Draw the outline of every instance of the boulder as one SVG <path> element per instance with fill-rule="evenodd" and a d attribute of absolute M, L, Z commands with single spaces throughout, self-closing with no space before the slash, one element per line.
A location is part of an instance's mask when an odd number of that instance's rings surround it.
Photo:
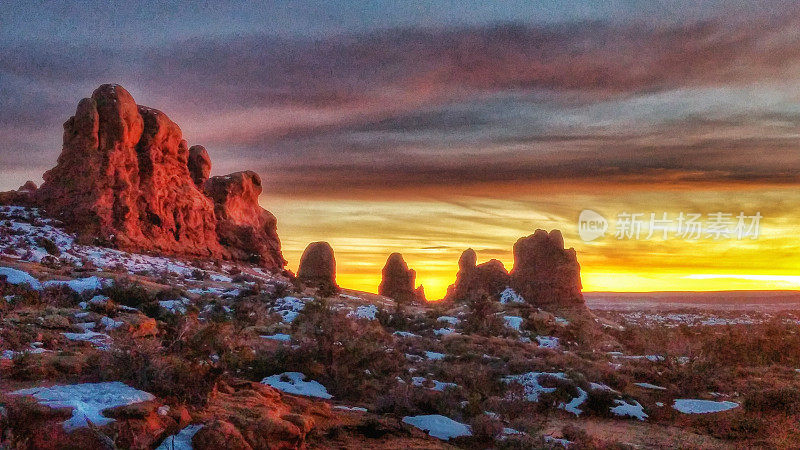
<path fill-rule="evenodd" d="M 231 380 L 230 384 L 221 382 L 210 397 L 205 413 L 220 423 L 212 423 L 210 429 L 206 431 L 200 430 L 193 440 L 195 448 L 285 449 L 304 448 L 306 435 L 314 427 L 314 419 L 311 414 L 302 411 L 283 401 L 283 396 L 276 390 L 268 386 L 241 380 Z M 214 445 L 220 442 L 229 442 L 224 439 L 230 439 L 230 444 L 222 446 Z"/>
<path fill-rule="evenodd" d="M 416 274 L 414 270 L 410 269 L 400 253 L 392 253 L 388 258 L 386 263 L 382 271 L 382 280 L 378 290 L 379 294 L 393 299 L 399 302 L 410 302 L 418 300 L 415 288 L 415 282 Z"/>
<path fill-rule="evenodd" d="M 63 149 L 55 167 L 44 174 L 44 184 L 32 195 L 49 216 L 60 220 L 84 242 L 104 244 L 132 251 L 150 251 L 167 254 L 257 261 L 266 268 L 280 270 L 286 265 L 281 255 L 274 216 L 257 205 L 261 189 L 260 178 L 251 172 L 235 174 L 209 185 L 210 160 L 204 148 L 196 146 L 190 151 L 179 127 L 160 111 L 136 104 L 132 96 L 121 86 L 106 83 L 95 90 L 91 97 L 80 100 L 75 115 L 64 123 Z"/>
<path fill-rule="evenodd" d="M 337 289 L 336 278 L 336 263 L 332 247 L 326 242 L 313 242 L 308 245 L 301 256 L 297 277 L 304 283 L 310 286 L 321 288 L 330 288 Z"/>
<path fill-rule="evenodd" d="M 499 294 L 509 285 L 509 276 L 503 264 L 498 260 L 494 259 L 476 266 L 476 253 L 471 249 L 467 249 L 462 254 L 459 260 L 459 270 L 454 284 L 449 287 L 445 300 L 462 302 L 484 293 L 497 300 Z"/>
<path fill-rule="evenodd" d="M 215 450 L 223 448 L 233 450 L 251 450 L 252 448 L 244 438 L 239 430 L 230 422 L 218 420 L 214 420 L 204 425 L 192 438 L 192 447 L 196 450 Z"/>
<path fill-rule="evenodd" d="M 560 231 L 554 230 L 548 233 L 544 230 L 539 229 L 532 235 L 521 238 L 516 242 L 513 249 L 514 259 L 514 266 L 510 274 L 510 286 L 527 301 L 538 306 L 565 306 L 582 305 L 584 301 L 581 291 L 582 287 L 580 276 L 580 269 L 574 248 L 564 249 L 564 242 Z"/>

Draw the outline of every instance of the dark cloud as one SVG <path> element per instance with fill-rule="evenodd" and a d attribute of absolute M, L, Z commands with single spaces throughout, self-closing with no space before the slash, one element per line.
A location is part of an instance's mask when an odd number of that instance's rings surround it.
<path fill-rule="evenodd" d="M 442 185 L 458 187 L 479 184 L 596 179 L 614 183 L 637 182 L 797 183 L 800 157 L 792 129 L 800 124 L 793 68 L 800 60 L 800 39 L 793 31 L 800 22 L 795 10 L 786 7 L 785 14 L 758 15 L 742 20 L 732 16 L 677 24 L 590 22 L 537 25 L 497 25 L 391 29 L 321 38 L 282 38 L 261 34 L 193 36 L 166 44 L 116 47 L 76 42 L 63 47 L 40 41 L 0 45 L 0 164 L 21 169 L 27 164 L 18 154 L 42 148 L 34 164 L 56 159 L 61 123 L 72 113 L 77 100 L 102 82 L 118 82 L 128 87 L 140 103 L 162 109 L 181 125 L 190 141 L 209 145 L 219 168 L 245 161 L 260 168 L 270 190 L 284 194 L 325 195 L 349 189 L 380 190 Z"/>

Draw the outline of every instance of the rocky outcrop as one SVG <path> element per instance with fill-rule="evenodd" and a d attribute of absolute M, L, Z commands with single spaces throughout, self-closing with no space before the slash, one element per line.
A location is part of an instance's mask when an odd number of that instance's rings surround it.
<path fill-rule="evenodd" d="M 258 198 L 262 191 L 261 179 L 255 172 L 245 171 L 223 176 L 210 177 L 204 184 L 204 190 L 207 196 L 213 200 L 216 219 L 216 234 L 224 249 L 223 255 L 231 259 L 244 260 L 274 268 L 283 267 L 286 263 L 282 256 L 276 227 L 277 221 L 274 215 L 259 206 Z"/>
<path fill-rule="evenodd" d="M 481 294 L 486 294 L 494 298 L 498 298 L 500 293 L 509 285 L 509 276 L 503 264 L 498 260 L 494 259 L 476 266 L 477 255 L 473 249 L 467 249 L 462 254 L 459 260 L 459 270 L 454 284 L 449 287 L 445 300 L 458 302 L 470 300 Z"/>
<path fill-rule="evenodd" d="M 199 145 L 196 145 L 189 148 L 189 156 L 187 165 L 192 179 L 197 187 L 201 189 L 205 183 L 209 179 L 211 168 L 211 160 L 205 148 Z"/>
<path fill-rule="evenodd" d="M 300 262 L 297 277 L 304 283 L 309 286 L 326 289 L 337 289 L 336 278 L 336 263 L 332 247 L 326 242 L 314 242 L 309 244 L 303 253 Z"/>
<path fill-rule="evenodd" d="M 306 435 L 314 428 L 315 418 L 324 418 L 330 416 L 330 408 L 327 404 L 315 402 L 283 395 L 273 388 L 256 383 L 239 380 L 230 380 L 229 383 L 220 382 L 215 391 L 209 397 L 208 405 L 202 413 L 213 418 L 207 431 L 200 430 L 192 440 L 195 448 L 285 449 L 304 448 Z"/>
<path fill-rule="evenodd" d="M 382 280 L 378 290 L 379 294 L 393 299 L 402 303 L 412 302 L 418 300 L 415 288 L 415 282 L 416 274 L 414 270 L 410 269 L 400 253 L 392 253 L 388 258 L 386 263 L 382 271 Z"/>
<path fill-rule="evenodd" d="M 521 238 L 516 242 L 513 249 L 514 259 L 514 266 L 510 273 L 510 286 L 527 301 L 538 306 L 566 306 L 583 304 L 582 288 L 580 276 L 580 269 L 574 248 L 564 249 L 564 241 L 560 231 L 554 230 L 548 233 L 544 230 L 539 229 L 532 235 Z"/>
<path fill-rule="evenodd" d="M 47 214 L 62 221 L 83 240 L 102 243 L 128 250 L 254 261 L 270 269 L 282 269 L 285 263 L 281 255 L 274 216 L 257 205 L 262 183 L 256 173 L 246 172 L 208 179 L 211 163 L 204 148 L 196 146 L 190 151 L 179 127 L 160 111 L 138 105 L 126 90 L 116 85 L 101 85 L 91 96 L 80 101 L 75 114 L 64 125 L 63 149 L 56 166 L 44 174 L 44 183 L 35 195 L 36 202 L 45 209 Z"/>
<path fill-rule="evenodd" d="M 0 204 L 9 204 L 27 206 L 35 206 L 35 196 L 38 189 L 35 183 L 29 180 L 16 190 L 0 192 Z"/>

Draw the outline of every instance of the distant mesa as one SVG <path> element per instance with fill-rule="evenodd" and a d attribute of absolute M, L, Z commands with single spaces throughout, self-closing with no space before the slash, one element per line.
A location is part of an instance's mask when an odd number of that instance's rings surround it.
<path fill-rule="evenodd" d="M 533 234 L 519 239 L 514 246 L 514 266 L 509 273 L 500 261 L 492 260 L 476 266 L 476 255 L 473 249 L 466 249 L 459 260 L 459 270 L 455 283 L 449 287 L 445 300 L 458 302 L 467 301 L 483 293 L 498 299 L 500 293 L 507 287 L 511 287 L 529 303 L 540 307 L 583 305 L 584 301 L 581 291 L 580 269 L 574 248 L 564 249 L 564 241 L 560 231 L 554 230 L 549 233 L 540 229 Z"/>
<path fill-rule="evenodd" d="M 326 242 L 313 242 L 308 245 L 301 256 L 297 277 L 305 284 L 309 286 L 324 289 L 338 289 L 336 282 L 336 263 L 333 248 Z"/>
<path fill-rule="evenodd" d="M 388 258 L 386 263 L 382 271 L 382 280 L 378 292 L 381 295 L 391 298 L 400 303 L 409 303 L 419 301 L 424 301 L 424 289 L 421 287 L 415 290 L 415 284 L 416 274 L 414 270 L 410 269 L 400 253 L 392 253 Z M 422 297 L 418 296 L 422 293 Z"/>
<path fill-rule="evenodd" d="M 13 194 L 18 202 L 27 198 L 44 209 L 47 215 L 59 219 L 84 242 L 95 242 L 126 250 L 249 261 L 274 270 L 282 270 L 286 263 L 282 255 L 274 216 L 259 206 L 258 198 L 262 190 L 261 179 L 253 172 L 242 172 L 220 177 L 210 177 L 211 161 L 203 146 L 188 147 L 179 127 L 160 111 L 136 104 L 131 95 L 119 85 L 105 84 L 96 89 L 91 97 L 80 100 L 75 114 L 65 122 L 62 151 L 55 167 L 44 174 L 44 182 L 38 190 L 27 184 Z M 9 200 L 9 193 L 4 193 L 0 200 Z"/>

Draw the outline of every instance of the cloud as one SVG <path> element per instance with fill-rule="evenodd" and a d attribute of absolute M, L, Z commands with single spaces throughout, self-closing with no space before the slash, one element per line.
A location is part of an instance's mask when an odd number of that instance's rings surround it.
<path fill-rule="evenodd" d="M 279 37 L 256 34 L 190 37 L 164 44 L 113 48 L 76 41 L 63 48 L 40 42 L 5 44 L 0 49 L 0 162 L 18 169 L 25 166 L 15 152 L 41 149 L 36 166 L 58 154 L 61 123 L 73 112 L 78 100 L 102 82 L 118 82 L 128 87 L 140 103 L 159 108 L 180 124 L 188 141 L 208 146 L 220 171 L 244 162 L 258 168 L 272 193 L 319 196 L 338 195 L 344 190 L 386 191 L 449 186 L 456 189 L 491 184 L 528 184 L 600 180 L 617 184 L 694 182 L 699 183 L 796 183 L 800 167 L 795 130 L 800 123 L 800 94 L 794 69 L 800 62 L 800 35 L 794 32 L 800 20 L 796 10 L 785 6 L 785 15 L 751 16 L 746 21 L 730 16 L 676 24 L 589 22 L 536 25 L 493 25 L 395 29 L 319 38 Z"/>

